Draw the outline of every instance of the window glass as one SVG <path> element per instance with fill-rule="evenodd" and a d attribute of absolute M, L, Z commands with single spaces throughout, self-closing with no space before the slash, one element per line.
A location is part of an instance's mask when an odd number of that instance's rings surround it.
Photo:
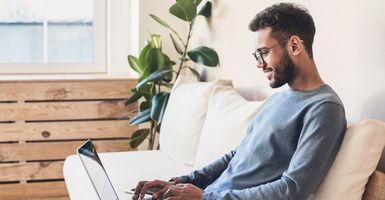
<path fill-rule="evenodd" d="M 0 63 L 89 63 L 93 62 L 94 44 L 93 23 L 94 11 L 94 0 L 0 0 Z"/>

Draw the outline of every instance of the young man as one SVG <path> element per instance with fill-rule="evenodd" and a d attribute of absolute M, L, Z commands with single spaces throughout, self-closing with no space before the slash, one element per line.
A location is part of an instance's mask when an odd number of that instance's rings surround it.
<path fill-rule="evenodd" d="M 253 120 L 248 129 L 248 134 L 238 147 L 218 160 L 203 168 L 185 176 L 174 178 L 168 182 L 156 180 L 149 182 L 144 181 L 138 184 L 135 199 L 142 197 L 147 189 L 153 187 L 160 187 L 161 191 L 152 196 L 156 199 L 237 199 L 298 200 L 307 199 L 315 190 L 325 175 L 334 160 L 342 142 L 346 126 L 344 106 L 332 88 L 323 82 L 317 70 L 313 57 L 312 47 L 315 31 L 314 22 L 307 10 L 295 4 L 285 3 L 280 3 L 267 8 L 256 15 L 250 24 L 250 30 L 255 32 L 255 41 L 256 49 L 254 55 L 257 61 L 257 67 L 263 70 L 272 88 L 277 88 L 287 83 L 289 87 L 288 91 L 275 94 L 269 98 Z"/>

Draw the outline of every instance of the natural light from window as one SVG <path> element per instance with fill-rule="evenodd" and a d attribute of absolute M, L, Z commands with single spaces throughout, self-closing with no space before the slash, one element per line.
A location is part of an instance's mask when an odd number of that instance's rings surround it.
<path fill-rule="evenodd" d="M 32 63 L 36 64 L 43 63 L 90 63 L 94 61 L 94 0 L 0 0 L 0 63 Z"/>

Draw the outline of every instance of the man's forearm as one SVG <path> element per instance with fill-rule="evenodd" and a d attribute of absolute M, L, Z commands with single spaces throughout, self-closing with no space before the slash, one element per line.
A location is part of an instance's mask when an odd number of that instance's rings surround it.
<path fill-rule="evenodd" d="M 264 200 L 272 200 L 270 199 L 279 200 L 302 200 L 307 198 L 308 194 L 297 190 L 296 185 L 293 181 L 285 177 L 273 182 L 266 184 L 250 188 L 240 190 L 236 190 L 212 191 L 204 191 L 201 199 L 206 200 L 230 200 L 243 199 Z"/>
<path fill-rule="evenodd" d="M 217 179 L 228 166 L 229 163 L 233 157 L 236 153 L 235 149 L 219 159 L 208 165 L 198 170 L 196 170 L 187 175 L 175 178 L 177 179 L 183 183 L 190 183 L 202 189 L 206 188 L 206 187 Z"/>

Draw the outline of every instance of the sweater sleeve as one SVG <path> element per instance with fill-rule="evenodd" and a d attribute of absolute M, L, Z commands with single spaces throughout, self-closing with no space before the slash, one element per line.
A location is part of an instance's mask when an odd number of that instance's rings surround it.
<path fill-rule="evenodd" d="M 190 183 L 202 189 L 206 188 L 209 185 L 215 181 L 222 173 L 227 167 L 229 163 L 236 153 L 236 150 L 233 150 L 223 156 L 219 159 L 204 167 L 200 169 L 194 171 L 187 175 L 179 177 L 176 177 L 183 183 Z"/>
<path fill-rule="evenodd" d="M 340 105 L 332 102 L 326 102 L 312 108 L 304 118 L 302 129 L 297 145 L 297 147 L 288 167 L 283 173 L 281 177 L 274 181 L 254 187 L 240 190 L 208 191 L 204 191 L 202 198 L 206 200 L 216 199 L 253 199 L 257 200 L 261 199 L 290 200 L 298 200 L 307 199 L 320 183 L 323 178 L 326 174 L 337 154 L 343 139 L 346 128 L 346 122 L 344 110 Z"/>

